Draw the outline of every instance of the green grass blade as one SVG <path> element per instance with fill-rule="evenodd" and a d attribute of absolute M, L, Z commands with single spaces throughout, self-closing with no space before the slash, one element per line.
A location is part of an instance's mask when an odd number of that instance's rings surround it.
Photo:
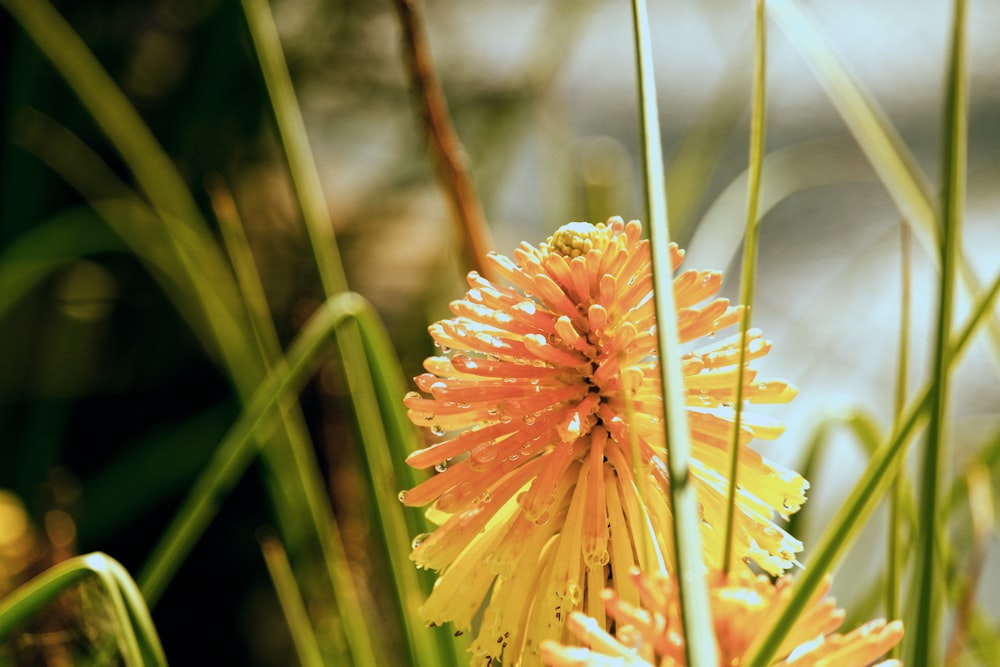
<path fill-rule="evenodd" d="M 734 408 L 735 414 L 728 455 L 729 462 L 724 544 L 722 558 L 722 572 L 729 573 L 733 557 L 733 544 L 736 514 L 741 423 L 744 404 L 744 381 L 746 358 L 746 339 L 751 319 L 755 286 L 758 237 L 758 212 L 766 128 L 766 21 L 763 0 L 757 0 L 755 4 L 755 27 L 753 81 L 753 101 L 751 111 L 751 130 L 749 156 L 749 179 L 745 219 L 746 227 L 740 291 L 740 303 L 744 305 L 740 326 L 740 347 Z"/>
<path fill-rule="evenodd" d="M 113 81 L 81 39 L 47 0 L 1 0 L 74 91 L 132 170 L 141 188 L 157 210 L 190 225 L 204 225 L 204 221 L 194 200 L 177 170 L 119 87 Z"/>
<path fill-rule="evenodd" d="M 904 477 L 898 476 L 892 485 L 888 510 L 886 587 L 885 591 L 886 615 L 888 619 L 897 619 L 901 617 L 901 595 L 903 570 L 905 566 L 904 549 L 904 525 L 901 508 Z M 910 236 L 909 227 L 904 223 L 900 225 L 901 235 L 901 294 L 900 333 L 897 360 L 897 371 L 894 406 L 895 419 L 898 429 L 898 421 L 902 418 L 906 403 L 907 372 L 909 353 L 909 341 L 911 298 L 910 279 Z M 902 649 L 897 645 L 890 650 L 890 657 L 898 658 Z"/>
<path fill-rule="evenodd" d="M 6 637 L 20 625 L 42 609 L 69 587 L 88 576 L 96 576 L 108 598 L 113 616 L 121 630 L 122 656 L 126 666 L 133 667 L 167 665 L 165 656 L 145 603 L 128 574 L 120 564 L 103 553 L 92 553 L 87 555 L 74 557 L 54 566 L 0 600 L 0 638 Z"/>
<path fill-rule="evenodd" d="M 943 599 L 935 566 L 935 531 L 939 510 L 941 487 L 946 459 L 945 434 L 951 359 L 949 341 L 954 305 L 955 264 L 958 251 L 964 203 L 967 119 L 967 102 L 965 48 L 965 0 L 956 0 L 953 6 L 953 22 L 944 124 L 942 172 L 942 239 L 940 259 L 941 267 L 929 430 L 922 461 L 917 561 L 911 590 L 916 592 L 915 621 L 911 626 L 910 657 L 909 664 L 919 667 L 937 663 L 939 659 L 938 633 Z"/>
<path fill-rule="evenodd" d="M 378 318 L 366 301 L 353 293 L 344 293 L 328 300 L 319 308 L 288 349 L 287 368 L 273 370 L 248 403 L 242 414 L 219 446 L 140 575 L 140 582 L 149 599 L 156 599 L 217 511 L 218 505 L 246 469 L 258 451 L 261 432 L 271 427 L 281 400 L 301 388 L 332 335 L 351 322 L 363 331 L 373 327 Z M 342 578 L 350 576 L 344 567 L 336 571 L 339 581 L 336 588 L 348 640 L 367 641 L 368 634 L 359 611 L 356 601 L 340 599 L 352 590 L 350 582 Z M 417 654 L 418 664 L 426 664 L 421 659 L 435 660 L 436 648 L 430 643 L 434 636 L 429 629 L 410 627 L 408 631 L 421 652 Z M 416 578 L 418 572 L 403 558 L 399 558 L 394 576 Z M 406 609 L 411 612 L 419 602 L 419 583 L 410 583 L 405 590 L 410 592 Z M 398 539 L 407 540 L 405 523 L 399 528 L 401 519 L 393 519 Z M 402 517 L 393 487 L 388 495 Z M 363 418 L 367 422 L 379 419 L 370 412 Z M 409 613 L 403 621 L 412 623 L 415 616 Z M 356 664 L 368 664 L 356 654 Z M 365 405 L 376 404 L 370 398 Z"/>
<path fill-rule="evenodd" d="M 296 191 L 316 262 L 324 292 L 328 296 L 347 290 L 347 282 L 337 246 L 308 138 L 280 44 L 278 33 L 266 0 L 242 0 L 244 11 L 270 98 L 293 184 Z"/>
<path fill-rule="evenodd" d="M 809 568 L 797 579 L 788 605 L 744 662 L 747 667 L 766 667 L 796 619 L 802 613 L 826 572 L 830 571 L 847 546 L 855 530 L 866 521 L 884 492 L 886 484 L 892 480 L 897 473 L 906 450 L 905 446 L 918 422 L 927 417 L 931 406 L 931 386 L 925 386 L 908 408 L 889 441 L 879 447 L 862 476 L 836 514 L 812 555 Z M 951 339 L 949 359 L 951 364 L 957 363 L 978 329 L 985 321 L 1000 291 L 1000 274 L 989 288 L 978 300 L 961 332 Z"/>
<path fill-rule="evenodd" d="M 403 479 L 408 479 L 408 473 L 400 474 L 406 453 L 396 459 L 391 454 L 393 446 L 400 447 L 412 442 L 412 432 L 400 424 L 398 408 L 391 422 L 391 440 L 381 420 L 385 406 L 400 400 L 403 390 L 390 397 L 387 390 L 399 388 L 385 378 L 399 375 L 398 364 L 391 370 L 387 367 L 396 354 L 381 357 L 375 380 L 372 366 L 376 357 L 365 354 L 366 327 L 373 329 L 378 319 L 373 317 L 361 328 L 353 318 L 339 331 L 338 342 L 372 487 L 372 497 L 396 586 L 395 590 L 411 660 L 423 664 L 441 664 L 453 643 L 442 646 L 443 638 L 416 623 L 415 609 L 423 593 L 418 574 L 407 558 L 410 536 L 403 509 L 396 498 Z M 347 290 L 347 283 L 328 216 L 314 160 L 272 16 L 265 0 L 243 0 L 244 10 L 270 97 L 280 135 L 327 299 Z"/>
<path fill-rule="evenodd" d="M 286 552 L 277 537 L 269 530 L 260 530 L 257 537 L 282 610 L 288 625 L 299 662 L 302 667 L 322 667 L 324 663 L 316 636 L 312 629 L 306 607 L 296 583 Z"/>
<path fill-rule="evenodd" d="M 223 184 L 219 181 L 210 186 L 211 199 L 238 284 L 243 302 L 246 306 L 258 348 L 269 372 L 282 373 L 286 368 L 278 335 L 268 308 L 266 296 L 236 206 Z M 324 567 L 328 568 L 331 581 L 350 582 L 349 567 L 344 556 L 336 520 L 330 508 L 326 489 L 310 444 L 296 428 L 288 431 L 288 457 L 294 469 L 295 478 L 301 480 L 309 521 L 323 552 Z M 294 395 L 286 395 L 279 400 L 279 413 L 292 417 L 293 423 L 306 423 Z M 293 627 L 292 631 L 298 648 L 305 650 L 299 643 L 311 644 L 306 638 L 297 638 L 293 633 L 307 633 L 314 644 L 317 638 L 310 628 Z M 365 639 L 357 638 L 352 642 L 349 637 L 348 644 L 355 644 L 354 651 L 370 652 Z M 276 509 L 280 512 L 297 511 L 294 506 L 280 503 Z M 325 642 L 326 655 L 332 655 L 338 652 L 331 642 Z M 279 575 L 273 569 L 281 565 L 268 560 L 274 578 Z M 353 605 L 356 594 L 352 592 L 343 601 Z M 290 600 L 282 598 L 283 608 L 294 603 Z M 356 609 L 342 609 L 341 613 L 357 613 Z M 287 565 L 287 556 L 282 546 L 281 555 Z M 276 474 L 281 474 L 272 461 Z M 286 518 L 282 523 L 291 523 Z"/>
<path fill-rule="evenodd" d="M 669 527 L 674 533 L 676 575 L 678 586 L 687 665 L 715 665 L 718 659 L 703 565 L 697 502 L 689 471 L 690 435 L 687 423 L 683 380 L 680 367 L 680 358 L 670 259 L 666 196 L 648 14 L 644 0 L 633 0 L 633 9 L 646 201 L 650 235 L 661 381 L 664 396 L 663 407 L 673 526 Z"/>

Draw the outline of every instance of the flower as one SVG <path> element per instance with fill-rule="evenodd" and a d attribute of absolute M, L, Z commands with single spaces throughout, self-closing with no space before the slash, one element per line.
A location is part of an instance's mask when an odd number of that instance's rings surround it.
<path fill-rule="evenodd" d="M 490 265 L 510 286 L 496 284 L 473 272 L 468 278 L 471 289 L 450 307 L 456 317 L 432 324 L 429 331 L 442 353 L 425 361 L 426 373 L 415 378 L 418 389 L 405 397 L 410 419 L 441 439 L 407 458 L 414 468 L 437 468 L 439 473 L 399 496 L 409 507 L 433 504 L 427 514 L 440 527 L 415 539 L 411 557 L 419 566 L 444 571 L 420 613 L 432 625 L 451 621 L 464 631 L 489 597 L 472 651 L 488 660 L 506 651 L 505 662 L 537 661 L 540 639 L 561 637 L 568 612 L 578 607 L 601 608 L 599 593 L 608 583 L 636 603 L 636 589 L 623 574 L 644 561 L 647 544 L 660 564 L 671 568 L 670 522 L 650 254 L 639 223 L 612 218 L 605 224 L 569 223 L 537 247 L 522 243 L 511 258 L 491 253 Z M 705 562 L 711 566 L 721 560 L 726 506 L 728 455 L 739 352 L 739 335 L 684 354 L 682 361 L 692 442 L 691 468 L 701 509 Z M 754 437 L 775 438 L 782 430 L 779 424 L 744 411 L 742 417 L 735 546 L 737 553 L 775 575 L 793 564 L 802 544 L 772 522 L 774 512 L 786 517 L 800 508 L 808 484 L 798 475 L 773 464 L 745 445 Z M 715 296 L 722 282 L 719 272 L 688 270 L 673 279 L 680 341 L 692 341 L 738 322 L 742 310 Z M 760 381 L 746 369 L 744 397 L 752 403 L 787 403 L 797 391 L 783 380 Z M 764 356 L 771 345 L 753 330 L 746 341 L 746 360 Z M 630 451 L 635 444 L 645 473 L 635 475 Z M 672 268 L 681 264 L 683 252 L 671 246 Z"/>
<path fill-rule="evenodd" d="M 683 637 L 680 632 L 679 605 L 676 586 L 671 578 L 659 573 L 648 575 L 633 571 L 632 576 L 644 608 L 634 606 L 609 589 L 604 595 L 606 611 L 616 622 L 616 637 L 606 633 L 601 622 L 577 612 L 570 616 L 568 625 L 572 632 L 590 648 L 569 647 L 551 641 L 542 645 L 542 657 L 550 667 L 639 667 L 677 667 L 685 665 Z M 904 634 L 901 621 L 873 620 L 845 635 L 834 632 L 844 620 L 844 611 L 836 608 L 833 598 L 822 599 L 829 589 L 831 580 L 827 580 L 797 619 L 778 651 L 774 667 L 816 667 L 837 665 L 868 666 L 898 643 Z M 743 568 L 726 576 L 718 572 L 709 573 L 708 581 L 715 636 L 720 658 L 719 665 L 738 666 L 754 647 L 754 641 L 787 606 L 791 593 L 792 578 L 782 576 L 773 584 L 765 575 L 756 576 Z M 899 666 L 900 662 L 892 660 L 880 663 L 880 667 Z"/>

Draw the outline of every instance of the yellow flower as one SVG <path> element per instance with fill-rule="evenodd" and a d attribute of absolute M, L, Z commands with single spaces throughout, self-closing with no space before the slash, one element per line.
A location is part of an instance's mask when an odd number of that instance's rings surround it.
<path fill-rule="evenodd" d="M 626 598 L 637 602 L 635 589 L 622 574 L 639 564 L 639 553 L 648 542 L 660 563 L 670 569 L 669 512 L 650 254 L 639 223 L 613 218 L 605 224 L 569 223 L 538 247 L 522 244 L 512 259 L 491 253 L 490 265 L 509 285 L 496 284 L 472 272 L 466 297 L 450 304 L 455 317 L 432 324 L 429 331 L 442 353 L 424 361 L 427 373 L 415 378 L 419 390 L 405 397 L 411 420 L 442 439 L 407 457 L 414 468 L 436 468 L 440 473 L 399 496 L 409 506 L 433 505 L 427 514 L 441 527 L 416 539 L 411 557 L 419 566 L 444 571 L 421 613 L 432 625 L 451 621 L 464 631 L 489 597 L 472 651 L 485 658 L 505 654 L 505 662 L 537 661 L 540 639 L 562 637 L 566 617 L 573 608 L 601 609 L 599 593 L 606 585 L 624 586 Z M 727 447 L 731 436 L 739 343 L 738 334 L 683 355 L 693 459 L 691 464 L 701 509 L 706 564 L 720 561 L 727 488 Z M 802 544 L 772 522 L 774 512 L 786 517 L 800 508 L 807 484 L 799 475 L 774 465 L 744 445 L 740 453 L 736 548 L 740 556 L 775 574 L 791 566 Z M 722 281 L 719 272 L 689 270 L 674 277 L 678 330 L 682 343 L 709 336 L 737 322 L 742 311 L 715 297 Z M 797 391 L 784 381 L 760 381 L 747 369 L 744 395 L 750 403 L 787 403 Z M 741 432 L 743 445 L 754 437 L 774 438 L 782 431 L 779 424 L 744 411 Z M 747 360 L 766 355 L 770 344 L 755 330 L 747 337 Z M 633 440 L 648 473 L 640 480 L 634 475 L 630 448 Z M 672 266 L 676 270 L 684 254 L 672 246 Z"/>
<path fill-rule="evenodd" d="M 571 647 L 552 642 L 542 644 L 544 662 L 552 667 L 679 667 L 685 665 L 684 646 L 680 631 L 679 606 L 675 581 L 661 574 L 647 575 L 633 572 L 632 577 L 642 601 L 642 608 L 631 605 L 610 589 L 604 595 L 607 612 L 616 622 L 616 637 L 608 634 L 601 623 L 575 611 L 569 618 L 568 628 L 589 648 Z M 901 621 L 873 620 L 845 635 L 833 632 L 843 623 L 844 611 L 836 608 L 833 598 L 822 599 L 830 587 L 829 577 L 794 624 L 778 651 L 774 667 L 821 667 L 869 665 L 898 643 L 904 634 Z M 726 577 L 717 571 L 709 575 L 709 588 L 715 635 L 720 657 L 719 665 L 735 667 L 749 654 L 755 640 L 787 606 L 791 591 L 791 578 L 781 577 L 774 584 L 765 576 L 756 576 L 742 568 Z M 891 660 L 879 664 L 883 667 L 902 664 Z"/>

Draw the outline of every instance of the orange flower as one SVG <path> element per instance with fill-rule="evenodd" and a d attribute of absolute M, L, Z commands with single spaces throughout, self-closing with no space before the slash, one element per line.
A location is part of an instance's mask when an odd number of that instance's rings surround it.
<path fill-rule="evenodd" d="M 608 635 L 601 622 L 579 613 L 570 615 L 568 627 L 589 648 L 569 647 L 550 641 L 542 645 L 542 657 L 550 667 L 651 667 L 679 667 L 685 665 L 684 644 L 680 632 L 679 605 L 674 581 L 662 574 L 646 575 L 633 572 L 632 578 L 638 590 L 643 609 L 632 605 L 609 589 L 604 595 L 607 613 L 616 621 L 616 636 Z M 833 632 L 843 623 L 844 611 L 836 608 L 833 598 L 822 599 L 831 584 L 828 578 L 796 621 L 778 652 L 774 667 L 815 667 L 839 665 L 858 667 L 871 664 L 899 642 L 904 632 L 901 621 L 873 620 L 845 635 Z M 709 588 L 715 635 L 720 657 L 719 665 L 738 666 L 754 647 L 754 641 L 787 606 L 791 592 L 791 578 L 781 577 L 773 584 L 766 576 L 755 576 L 747 570 L 739 570 L 726 577 L 717 571 L 709 575 Z M 881 667 L 902 664 L 897 661 L 880 662 Z"/>
<path fill-rule="evenodd" d="M 538 247 L 522 244 L 512 259 L 492 253 L 491 266 L 510 286 L 497 285 L 471 272 L 466 296 L 450 305 L 456 317 L 433 324 L 429 329 L 442 354 L 425 360 L 426 373 L 415 379 L 420 390 L 405 397 L 411 420 L 443 439 L 407 457 L 416 468 L 437 468 L 440 473 L 400 496 L 410 507 L 434 503 L 427 513 L 441 527 L 415 540 L 411 558 L 420 566 L 444 571 L 421 613 L 433 625 L 451 621 L 464 631 L 489 597 L 473 652 L 496 657 L 506 648 L 509 664 L 536 653 L 541 638 L 560 638 L 567 613 L 581 604 L 600 609 L 599 593 L 607 584 L 626 587 L 626 599 L 637 600 L 629 579 L 615 576 L 637 566 L 644 544 L 650 544 L 660 563 L 671 569 L 670 523 L 650 255 L 639 223 L 613 218 L 607 224 L 569 223 Z M 739 341 L 737 335 L 683 355 L 692 451 L 691 467 L 701 506 L 705 561 L 711 566 L 721 559 L 727 485 L 727 447 L 731 436 Z M 740 452 L 736 550 L 775 575 L 791 565 L 802 544 L 771 522 L 774 512 L 786 517 L 801 506 L 807 484 L 799 475 L 774 465 L 746 446 Z M 742 311 L 715 297 L 722 281 L 719 272 L 685 271 L 674 279 L 678 329 L 682 343 L 710 335 L 737 322 Z M 744 395 L 750 403 L 787 403 L 797 391 L 783 381 L 758 381 L 748 368 Z M 744 411 L 740 442 L 778 436 L 781 425 Z M 754 330 L 746 342 L 748 361 L 766 355 L 770 345 Z M 631 443 L 635 444 L 646 473 L 637 478 L 633 471 Z M 672 265 L 676 269 L 684 254 L 672 246 Z"/>

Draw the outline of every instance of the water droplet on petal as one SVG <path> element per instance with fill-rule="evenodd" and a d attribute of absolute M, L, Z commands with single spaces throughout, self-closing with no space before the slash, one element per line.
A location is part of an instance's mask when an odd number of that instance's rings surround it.
<path fill-rule="evenodd" d="M 397 497 L 400 502 L 404 502 L 408 492 L 407 490 L 401 490 L 397 495 Z"/>
<path fill-rule="evenodd" d="M 434 469 L 439 473 L 444 473 L 447 468 L 450 460 L 446 460 L 435 464 Z"/>
<path fill-rule="evenodd" d="M 479 500 L 482 503 L 489 503 L 492 499 L 492 495 L 490 491 L 486 490 L 480 495 Z"/>
<path fill-rule="evenodd" d="M 530 426 L 535 424 L 537 419 L 534 414 L 527 414 L 522 417 L 523 422 L 527 425 Z"/>
<path fill-rule="evenodd" d="M 429 536 L 430 538 L 430 533 L 421 533 L 414 537 L 411 543 L 411 549 L 417 549 Z"/>
<path fill-rule="evenodd" d="M 409 391 L 404 395 L 404 400 L 411 400 L 418 399 L 422 398 L 421 394 L 415 391 Z"/>
<path fill-rule="evenodd" d="M 430 428 L 431 432 L 436 436 L 440 437 L 444 435 L 446 431 L 440 424 L 433 424 Z"/>

